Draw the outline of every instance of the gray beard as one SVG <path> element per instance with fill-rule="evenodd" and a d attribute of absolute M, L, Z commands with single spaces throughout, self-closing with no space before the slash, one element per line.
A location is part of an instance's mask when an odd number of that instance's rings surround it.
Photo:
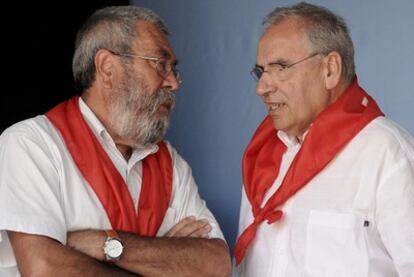
<path fill-rule="evenodd" d="M 108 102 L 109 124 L 112 131 L 121 138 L 131 144 L 130 146 L 134 148 L 145 147 L 158 142 L 163 138 L 169 126 L 171 112 L 175 105 L 175 95 L 170 91 L 166 89 L 160 89 L 155 94 L 151 95 L 144 81 L 136 77 L 129 76 L 130 74 L 126 73 L 125 78 L 120 87 L 115 89 L 110 96 Z M 166 102 L 170 104 L 170 111 L 166 114 L 159 114 L 158 111 L 160 106 Z"/>

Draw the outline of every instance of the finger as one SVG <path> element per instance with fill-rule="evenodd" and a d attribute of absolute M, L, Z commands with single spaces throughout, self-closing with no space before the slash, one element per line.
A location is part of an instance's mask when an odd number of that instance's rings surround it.
<path fill-rule="evenodd" d="M 176 236 L 176 235 L 179 231 L 180 230 L 186 225 L 190 223 L 195 221 L 197 219 L 193 216 L 190 216 L 183 219 L 176 224 L 167 232 L 165 236 L 169 237 Z"/>
<path fill-rule="evenodd" d="M 196 221 L 196 218 L 193 216 L 188 216 L 190 217 L 186 217 L 180 221 L 169 230 L 165 235 L 165 236 L 169 237 L 176 236 L 177 232 L 185 226 L 190 223 Z"/>
<path fill-rule="evenodd" d="M 209 223 L 207 224 L 201 228 L 200 228 L 192 233 L 190 236 L 191 237 L 208 238 L 210 233 L 212 229 L 212 227 Z"/>
<path fill-rule="evenodd" d="M 201 230 L 207 225 L 209 225 L 209 222 L 205 219 L 201 219 L 203 220 L 197 220 L 188 224 L 187 224 L 177 231 L 176 236 L 187 237 L 192 235 L 190 234 L 196 233 L 196 232 Z M 199 233 L 203 233 L 202 231 Z"/>

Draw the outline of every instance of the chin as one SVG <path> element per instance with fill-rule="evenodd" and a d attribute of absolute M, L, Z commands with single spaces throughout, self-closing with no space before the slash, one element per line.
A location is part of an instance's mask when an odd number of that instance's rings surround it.
<path fill-rule="evenodd" d="M 285 131 L 286 127 L 286 125 L 281 122 L 280 119 L 275 119 L 277 118 L 272 117 L 272 124 L 274 128 L 278 130 Z"/>

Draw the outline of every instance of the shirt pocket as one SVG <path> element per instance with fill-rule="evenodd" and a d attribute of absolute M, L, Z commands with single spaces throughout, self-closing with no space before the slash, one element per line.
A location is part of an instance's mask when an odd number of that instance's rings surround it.
<path fill-rule="evenodd" d="M 164 236 L 177 222 L 176 221 L 176 209 L 169 207 L 166 212 L 162 223 L 160 226 L 156 235 L 158 237 Z"/>
<path fill-rule="evenodd" d="M 364 216 L 359 214 L 331 212 L 312 210 L 309 215 L 309 219 L 306 231 L 306 245 L 305 270 L 310 276 L 325 277 L 364 277 L 368 276 L 368 259 L 364 229 Z"/>

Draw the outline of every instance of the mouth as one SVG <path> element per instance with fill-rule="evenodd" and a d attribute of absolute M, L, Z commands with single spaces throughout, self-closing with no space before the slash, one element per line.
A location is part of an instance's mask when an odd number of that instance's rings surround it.
<path fill-rule="evenodd" d="M 266 103 L 268 110 L 269 113 L 276 112 L 280 110 L 287 105 L 285 104 L 287 103 L 277 102 L 275 103 Z"/>
<path fill-rule="evenodd" d="M 168 101 L 163 103 L 159 106 L 158 110 L 159 112 L 168 114 L 170 112 L 172 105 L 172 103 Z"/>

